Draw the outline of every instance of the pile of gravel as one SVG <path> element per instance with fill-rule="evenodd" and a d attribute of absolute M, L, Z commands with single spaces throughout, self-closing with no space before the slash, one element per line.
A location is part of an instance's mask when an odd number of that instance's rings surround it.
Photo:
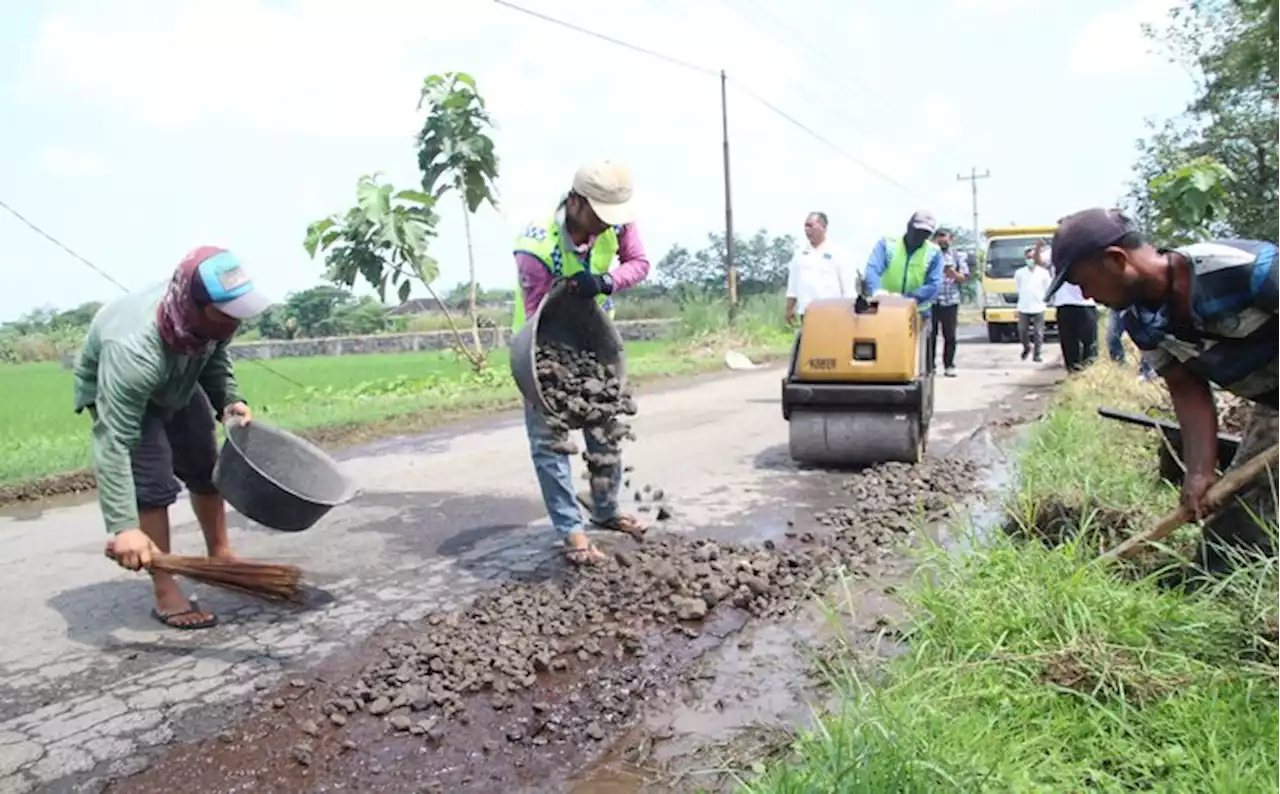
<path fill-rule="evenodd" d="M 666 535 L 615 555 L 608 563 L 568 571 L 563 582 L 509 583 L 479 596 L 464 610 L 430 615 L 416 640 L 387 644 L 383 656 L 323 707 L 333 725 L 345 725 L 348 716 L 360 710 L 385 719 L 394 729 L 436 741 L 443 735 L 442 721 L 465 716 L 469 696 L 486 695 L 493 710 L 509 709 L 515 697 L 537 684 L 539 674 L 566 671 L 578 663 L 610 658 L 615 662 L 590 684 L 598 694 L 568 715 L 547 716 L 538 732 L 517 730 L 506 737 L 509 741 L 543 743 L 600 737 L 599 721 L 628 717 L 644 678 L 631 663 L 647 655 L 645 632 L 655 624 L 666 624 L 697 637 L 696 623 L 727 604 L 757 616 L 779 616 L 792 610 L 807 596 L 820 592 L 842 568 L 856 575 L 889 552 L 922 521 L 935 520 L 974 489 L 978 467 L 967 460 L 930 459 L 918 465 L 886 464 L 865 471 L 848 479 L 849 505 L 818 514 L 822 532 L 795 534 L 779 545 L 769 541 L 758 547 Z"/>

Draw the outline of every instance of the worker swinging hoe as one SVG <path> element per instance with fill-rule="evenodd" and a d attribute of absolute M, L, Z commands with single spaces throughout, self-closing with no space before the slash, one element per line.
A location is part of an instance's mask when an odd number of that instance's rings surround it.
<path fill-rule="evenodd" d="M 789 454 L 796 462 L 841 467 L 859 467 L 894 461 L 916 463 L 924 456 L 934 401 L 933 374 L 928 362 L 927 333 L 915 299 L 885 293 L 869 296 L 862 290 L 854 301 L 838 298 L 815 301 L 807 307 L 782 386 L 782 412 L 789 425 Z"/>

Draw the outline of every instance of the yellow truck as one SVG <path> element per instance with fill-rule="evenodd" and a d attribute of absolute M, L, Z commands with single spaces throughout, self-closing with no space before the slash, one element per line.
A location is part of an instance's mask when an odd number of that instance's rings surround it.
<path fill-rule="evenodd" d="M 983 320 L 987 328 L 989 341 L 993 343 L 1017 339 L 1017 293 L 1013 273 L 1025 263 L 1025 251 L 1041 238 L 1048 244 L 1056 230 L 1056 224 L 1047 226 L 1003 227 L 985 229 L 985 266 L 981 283 L 982 291 Z M 1056 335 L 1056 310 L 1050 306 L 1045 313 L 1046 337 L 1052 329 Z"/>

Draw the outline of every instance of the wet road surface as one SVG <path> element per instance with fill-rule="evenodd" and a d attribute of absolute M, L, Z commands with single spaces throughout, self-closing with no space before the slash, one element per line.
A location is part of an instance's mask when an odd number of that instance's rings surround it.
<path fill-rule="evenodd" d="M 375 630 L 420 620 L 426 613 L 455 607 L 512 576 L 536 578 L 558 565 L 534 481 L 521 422 L 508 415 L 489 424 L 369 445 L 343 456 L 343 465 L 361 482 L 365 494 L 298 536 L 271 532 L 233 515 L 232 539 L 242 556 L 301 564 L 315 590 L 304 609 L 277 608 L 207 588 L 191 587 L 224 622 L 211 631 L 178 634 L 149 619 L 150 594 L 146 579 L 121 571 L 103 558 L 101 521 L 93 503 L 26 512 L 0 519 L 0 557 L 8 590 L 0 633 L 0 792 L 91 791 L 148 767 L 167 745 L 214 737 L 302 671 L 339 660 Z M 781 534 L 788 521 L 807 516 L 832 490 L 839 474 L 796 470 L 786 456 L 786 430 L 777 401 L 781 369 L 771 368 L 640 394 L 635 443 L 627 451 L 635 480 L 666 489 L 676 515 L 661 530 L 752 541 Z M 961 378 L 940 380 L 930 450 L 942 452 L 1055 376 L 1052 370 L 1018 361 L 1015 346 L 965 345 L 960 349 Z M 186 505 L 174 509 L 175 552 L 200 553 L 201 539 Z"/>

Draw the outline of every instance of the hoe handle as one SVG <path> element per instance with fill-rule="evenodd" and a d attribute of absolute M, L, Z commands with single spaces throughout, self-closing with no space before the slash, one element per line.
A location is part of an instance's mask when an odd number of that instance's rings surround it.
<path fill-rule="evenodd" d="M 1224 474 L 1208 491 L 1205 497 L 1205 514 L 1215 513 L 1266 468 L 1275 465 L 1280 454 L 1280 447 L 1274 445 L 1237 468 Z M 1110 560 L 1125 557 L 1139 545 L 1160 540 L 1194 518 L 1185 506 L 1181 505 L 1151 528 L 1131 537 L 1107 552 L 1099 556 L 1098 560 Z"/>

